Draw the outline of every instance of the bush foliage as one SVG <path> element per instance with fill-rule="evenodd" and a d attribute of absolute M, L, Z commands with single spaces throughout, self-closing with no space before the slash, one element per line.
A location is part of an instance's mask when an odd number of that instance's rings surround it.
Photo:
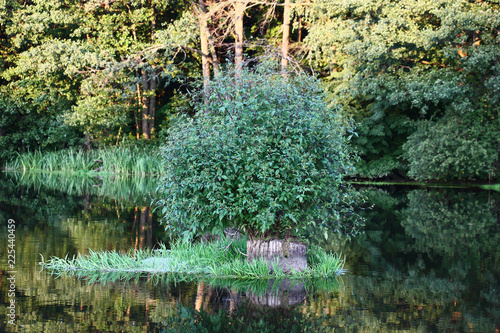
<path fill-rule="evenodd" d="M 187 239 L 204 232 L 221 233 L 227 226 L 246 231 L 251 237 L 268 237 L 299 236 L 308 225 L 319 223 L 338 226 L 339 214 L 339 204 L 346 199 L 341 189 L 343 176 L 352 170 L 352 154 L 347 146 L 346 132 L 349 128 L 336 111 L 329 109 L 323 100 L 318 81 L 305 75 L 284 77 L 268 69 L 259 68 L 253 71 L 246 70 L 237 74 L 226 72 L 214 78 L 206 90 L 206 95 L 201 94 L 198 99 L 196 116 L 192 119 L 185 119 L 171 130 L 166 144 L 162 150 L 164 174 L 159 191 L 159 199 L 157 204 L 161 207 L 167 229 Z"/>
<path fill-rule="evenodd" d="M 499 157 L 498 149 L 500 145 L 498 128 L 490 123 L 478 124 L 472 124 L 464 122 L 459 122 L 454 119 L 449 119 L 448 122 L 431 122 L 427 121 L 421 122 L 417 131 L 409 137 L 404 146 L 404 157 L 409 161 L 409 176 L 418 180 L 429 180 L 434 179 L 441 180 L 492 179 L 495 175 L 495 171 L 498 167 Z"/>

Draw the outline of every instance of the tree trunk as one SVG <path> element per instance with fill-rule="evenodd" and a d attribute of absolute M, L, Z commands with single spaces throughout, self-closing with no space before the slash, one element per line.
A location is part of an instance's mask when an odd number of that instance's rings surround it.
<path fill-rule="evenodd" d="M 205 285 L 204 281 L 200 281 L 198 284 L 197 292 L 195 302 L 195 309 L 196 311 L 200 311 L 202 307 L 203 302 L 203 298 L 205 291 Z"/>
<path fill-rule="evenodd" d="M 274 271 L 273 265 L 276 265 L 283 270 L 283 272 L 288 273 L 292 271 L 304 271 L 307 267 L 306 245 L 296 241 L 277 239 L 266 240 L 256 239 L 249 239 L 247 242 L 247 255 L 250 262 L 256 259 L 262 258 L 268 262 L 270 272 Z"/>
<path fill-rule="evenodd" d="M 235 12 L 234 24 L 236 41 L 235 42 L 235 65 L 236 75 L 242 69 L 243 63 L 243 53 L 244 31 L 244 26 L 243 22 L 244 14 L 246 8 L 246 4 L 241 1 L 236 3 L 234 6 Z"/>
<path fill-rule="evenodd" d="M 209 44 L 211 56 L 212 58 L 212 63 L 214 74 L 217 74 L 219 71 L 219 65 L 216 51 L 214 42 L 211 34 L 209 30 L 208 25 L 206 25 L 206 32 Z"/>
<path fill-rule="evenodd" d="M 285 0 L 284 5 L 283 29 L 282 49 L 282 53 L 281 70 L 283 75 L 286 75 L 288 63 L 289 42 L 290 28 L 290 0 Z"/>
<path fill-rule="evenodd" d="M 133 231 L 134 230 L 136 225 L 139 220 L 139 211 L 137 206 L 135 207 L 134 216 L 134 222 L 131 230 Z M 137 250 L 139 245 L 138 238 L 138 232 L 136 228 L 136 236 L 134 246 L 134 250 Z"/>
<path fill-rule="evenodd" d="M 136 87 L 137 89 L 137 106 L 134 107 L 134 115 L 136 134 L 136 139 L 140 139 L 140 128 L 138 118 L 138 109 L 142 102 L 141 96 L 141 92 L 139 82 Z"/>
<path fill-rule="evenodd" d="M 151 7 L 153 15 L 152 14 L 151 27 L 151 44 L 153 45 L 155 41 L 155 30 L 156 26 L 155 13 L 155 7 L 153 2 L 151 2 Z"/>
<path fill-rule="evenodd" d="M 150 81 L 149 90 L 150 95 L 149 100 L 149 110 L 148 133 L 149 137 L 151 137 L 153 133 L 154 129 L 155 118 L 156 104 L 156 93 L 157 83 L 156 74 L 157 70 L 153 68 L 153 77 Z"/>
<path fill-rule="evenodd" d="M 148 91 L 148 79 L 147 74 L 145 69 L 141 69 L 142 79 L 142 130 L 142 134 L 143 138 L 150 139 L 148 127 L 149 106 L 147 93 Z"/>
<path fill-rule="evenodd" d="M 140 218 L 140 224 L 139 231 L 140 235 L 139 242 L 139 248 L 144 248 L 146 235 L 146 225 L 147 217 L 149 214 L 149 207 L 144 207 L 141 209 Z"/>
<path fill-rule="evenodd" d="M 147 236 L 146 241 L 148 249 L 153 247 L 153 228 L 152 230 L 153 225 L 152 212 L 150 208 L 151 207 L 147 207 L 147 218 L 146 216 L 147 222 Z"/>
<path fill-rule="evenodd" d="M 298 22 L 298 26 L 299 24 L 298 31 L 298 36 L 297 41 L 300 43 L 302 39 L 302 21 L 300 16 L 299 15 Z"/>
<path fill-rule="evenodd" d="M 209 55 L 208 30 L 207 20 L 205 6 L 205 0 L 199 0 L 199 22 L 200 36 L 202 59 L 202 69 L 204 84 L 205 99 L 206 99 L 208 86 L 210 80 Z M 208 100 L 205 101 L 208 102 Z"/>
<path fill-rule="evenodd" d="M 91 136 L 89 132 L 86 132 L 85 135 L 85 150 L 92 150 L 93 147 L 92 142 L 93 141 Z M 24 141 L 23 144 L 23 152 L 24 150 Z"/>

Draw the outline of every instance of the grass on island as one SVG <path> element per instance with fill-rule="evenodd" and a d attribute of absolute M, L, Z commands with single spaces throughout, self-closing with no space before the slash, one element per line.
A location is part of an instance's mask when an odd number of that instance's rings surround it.
<path fill-rule="evenodd" d="M 45 152 L 37 151 L 20 154 L 17 157 L 6 163 L 5 170 L 10 171 L 19 171 L 26 172 L 31 171 L 42 172 L 83 173 L 116 174 L 155 175 L 160 174 L 161 169 L 161 158 L 158 153 L 157 149 L 146 150 L 148 149 L 112 147 L 107 149 L 99 149 L 87 151 L 72 149 L 68 149 L 51 152 Z"/>
<path fill-rule="evenodd" d="M 244 253 L 246 249 L 246 240 L 234 240 L 224 239 L 208 243 L 175 243 L 170 250 L 163 246 L 156 250 L 147 250 L 129 251 L 129 253 L 121 253 L 114 251 L 91 252 L 86 255 L 80 255 L 71 259 L 52 257 L 46 262 L 42 259 L 41 265 L 56 275 L 87 277 L 90 281 L 100 281 L 105 277 L 101 274 L 112 273 L 106 277 L 116 280 L 128 279 L 132 276 L 143 273 L 151 275 L 172 274 L 194 280 L 198 277 L 219 279 L 259 279 L 287 277 L 305 278 L 324 278 L 338 276 L 345 272 L 343 260 L 337 254 L 328 254 L 320 248 L 314 248 L 308 251 L 308 262 L 309 268 L 303 272 L 284 273 L 281 269 L 275 267 L 273 273 L 269 271 L 267 263 L 261 259 L 248 262 Z"/>

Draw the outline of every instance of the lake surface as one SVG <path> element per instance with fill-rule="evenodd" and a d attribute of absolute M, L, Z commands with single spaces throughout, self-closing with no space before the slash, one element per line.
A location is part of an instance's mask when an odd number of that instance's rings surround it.
<path fill-rule="evenodd" d="M 342 253 L 346 261 L 347 274 L 335 281 L 315 281 L 311 290 L 301 281 L 294 284 L 286 281 L 263 290 L 242 284 L 220 283 L 212 281 L 174 282 L 161 279 L 152 281 L 145 277 L 132 280 L 95 283 L 73 277 L 55 277 L 38 265 L 42 258 L 62 257 L 102 250 L 127 251 L 133 249 L 153 247 L 159 242 L 169 242 L 156 216 L 149 207 L 157 180 L 144 178 L 128 179 L 66 178 L 62 176 L 37 174 L 25 175 L 1 174 L 0 179 L 0 315 L 0 332 L 323 332 L 498 332 L 500 327 L 500 194 L 496 192 L 468 189 L 389 187 L 359 187 L 374 208 L 362 212 L 367 219 L 364 233 L 352 239 L 336 234 L 316 235 L 316 242 L 327 250 Z M 9 242 L 9 219 L 15 221 L 15 242 Z M 15 327 L 8 323 L 12 299 L 15 301 Z M 15 264 L 9 268 L 8 252 L 15 248 Z"/>

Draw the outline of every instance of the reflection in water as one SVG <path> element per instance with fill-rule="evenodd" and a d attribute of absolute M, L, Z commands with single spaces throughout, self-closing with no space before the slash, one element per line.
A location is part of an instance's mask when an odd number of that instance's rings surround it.
<path fill-rule="evenodd" d="M 218 286 L 207 287 L 205 282 L 198 283 L 195 305 L 194 309 L 183 304 L 179 304 L 176 308 L 178 312 L 176 316 L 171 316 L 166 319 L 166 325 L 160 332 L 312 332 L 329 332 L 335 327 L 340 327 L 333 316 L 329 314 L 317 316 L 306 309 L 308 304 L 304 281 L 276 280 L 273 281 L 261 281 L 264 288 L 256 290 L 255 285 L 246 287 L 253 290 L 249 292 L 240 291 L 236 288 L 226 288 Z M 330 294 L 336 290 L 334 286 L 331 292 L 326 294 Z M 240 281 L 239 288 L 244 288 Z"/>
<path fill-rule="evenodd" d="M 252 304 L 264 306 L 273 308 L 294 306 L 303 302 L 306 297 L 306 289 L 303 281 L 293 281 L 289 279 L 282 280 L 269 280 L 269 285 L 267 290 L 263 293 L 248 292 L 246 296 Z"/>
<path fill-rule="evenodd" d="M 500 195 L 494 192 L 438 189 L 417 189 L 390 191 L 386 188 L 361 188 L 369 201 L 375 205 L 374 209 L 364 212 L 367 220 L 365 233 L 352 241 L 338 235 L 329 235 L 327 242 L 317 234 L 318 241 L 324 248 L 345 254 L 347 267 L 351 274 L 344 278 L 346 288 L 353 291 L 345 308 L 365 309 L 371 313 L 368 317 L 364 312 L 360 318 L 375 331 L 397 331 L 412 327 L 420 327 L 422 331 L 451 332 L 493 332 L 500 327 L 500 299 L 498 295 L 500 276 L 500 244 L 499 217 Z"/>
<path fill-rule="evenodd" d="M 443 190 L 426 191 L 422 190 L 414 190 L 408 193 L 408 206 L 404 211 L 404 218 L 401 222 L 407 234 L 415 239 L 414 247 L 417 251 L 432 253 L 434 255 L 453 254 L 455 251 L 465 249 L 471 252 L 477 252 L 485 247 L 496 252 L 500 251 L 500 233 L 498 233 L 498 207 L 499 203 L 484 195 L 468 192 L 458 192 Z"/>
<path fill-rule="evenodd" d="M 54 190 L 68 195 L 83 196 L 94 196 L 111 198 L 122 201 L 131 201 L 137 204 L 143 205 L 151 203 L 151 195 L 155 192 L 158 185 L 158 178 L 148 177 L 140 177 L 134 176 L 130 177 L 124 176 L 114 176 L 104 177 L 98 176 L 94 177 L 82 175 L 83 176 L 69 176 L 62 173 L 21 173 L 15 172 L 9 174 L 9 180 L 22 187 L 27 189 L 42 190 Z"/>
<path fill-rule="evenodd" d="M 351 240 L 337 234 L 317 235 L 318 242 L 326 249 L 342 253 L 346 260 L 349 273 L 338 281 L 291 282 L 208 280 L 174 282 L 149 276 L 124 280 L 117 278 L 94 284 L 72 277 L 55 278 L 39 268 L 40 255 L 62 257 L 95 250 L 127 249 L 153 246 L 160 240 L 167 241 L 149 205 L 150 200 L 147 188 L 154 189 L 154 185 L 143 188 L 114 179 L 106 192 L 106 180 L 97 188 L 69 180 L 26 183 L 18 178 L 4 177 L 0 179 L 0 217 L 3 222 L 10 218 L 16 219 L 16 284 L 17 322 L 25 332 L 97 332 L 319 332 L 344 331 L 389 332 L 415 331 L 430 332 L 493 332 L 500 327 L 500 303 L 498 295 L 500 284 L 499 193 L 434 189 L 360 188 L 375 208 L 364 212 L 367 221 L 365 233 Z M 5 316 L 7 308 L 6 224 L 2 224 L 0 236 L 0 315 Z M 67 182 L 74 189 L 71 195 L 61 189 Z M 0 331 L 15 331 L 3 321 L 0 325 Z"/>
<path fill-rule="evenodd" d="M 151 212 L 150 211 L 150 207 L 144 207 L 140 208 L 136 206 L 134 213 L 134 223 L 133 230 L 138 220 L 139 222 L 139 227 L 136 231 L 135 237 L 134 250 L 140 249 L 145 247 L 152 248 L 153 245 L 152 240 L 152 227 L 153 229 L 152 221 L 153 221 Z"/>

